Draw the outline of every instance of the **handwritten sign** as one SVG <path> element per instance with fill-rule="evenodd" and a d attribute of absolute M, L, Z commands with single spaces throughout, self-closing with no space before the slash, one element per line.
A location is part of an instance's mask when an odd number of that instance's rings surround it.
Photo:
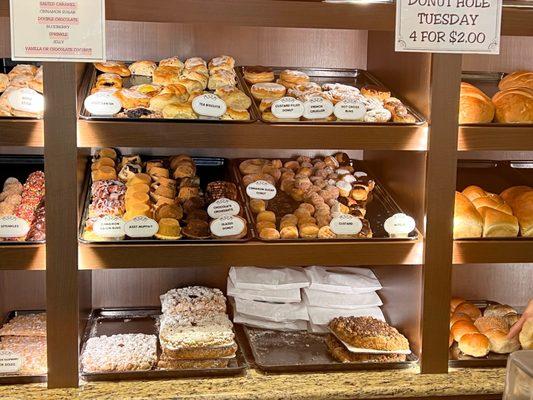
<path fill-rule="evenodd" d="M 396 0 L 396 32 L 395 47 L 397 51 L 448 53 L 466 53 L 499 54 L 502 0 Z"/>

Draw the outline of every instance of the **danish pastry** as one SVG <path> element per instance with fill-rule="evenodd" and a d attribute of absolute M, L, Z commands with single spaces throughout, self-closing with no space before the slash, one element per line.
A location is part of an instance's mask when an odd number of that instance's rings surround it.
<path fill-rule="evenodd" d="M 106 73 L 113 73 L 117 74 L 122 77 L 127 77 L 131 76 L 131 72 L 125 64 L 120 62 L 109 61 L 111 62 L 99 63 L 95 63 L 94 65 L 97 70 Z"/>
<path fill-rule="evenodd" d="M 152 77 L 155 70 L 156 70 L 157 66 L 156 62 L 143 60 L 144 61 L 139 61 L 135 62 L 129 66 L 129 69 L 132 75 L 136 75 Z"/>

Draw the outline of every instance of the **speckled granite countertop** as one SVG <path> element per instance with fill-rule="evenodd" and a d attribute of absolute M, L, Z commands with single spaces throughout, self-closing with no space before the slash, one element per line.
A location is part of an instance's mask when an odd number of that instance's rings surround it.
<path fill-rule="evenodd" d="M 254 370 L 248 370 L 244 376 L 224 378 L 139 381 L 105 382 L 83 383 L 79 389 L 47 390 L 45 384 L 39 384 L 12 386 L 0 386 L 0 398 L 4 400 L 23 400 L 94 399 L 102 400 L 109 399 L 117 400 L 128 399 L 187 399 L 202 400 L 206 399 L 251 400 L 285 400 L 352 399 L 390 397 L 428 397 L 434 395 L 469 395 L 502 394 L 504 385 L 505 369 L 461 369 L 451 370 L 449 374 L 419 375 L 417 368 L 407 370 L 383 371 L 368 371 L 333 373 L 319 373 L 266 375 Z"/>

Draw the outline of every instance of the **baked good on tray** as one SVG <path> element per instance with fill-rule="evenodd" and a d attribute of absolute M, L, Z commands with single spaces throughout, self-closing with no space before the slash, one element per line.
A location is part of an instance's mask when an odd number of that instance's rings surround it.
<path fill-rule="evenodd" d="M 478 88 L 471 84 L 461 81 L 459 113 L 459 124 L 480 123 L 490 123 L 494 118 L 495 108 L 490 98 Z"/>
<path fill-rule="evenodd" d="M 493 96 L 492 100 L 496 109 L 495 116 L 496 122 L 507 123 L 529 123 L 533 122 L 533 89 L 526 87 L 514 87 L 516 88 L 507 89 L 500 91 Z"/>
<path fill-rule="evenodd" d="M 10 351 L 22 358 L 21 369 L 16 373 L 19 375 L 42 375 L 47 373 L 47 344 L 45 336 L 2 336 L 0 343 L 0 351 Z"/>
<path fill-rule="evenodd" d="M 187 317 L 193 315 L 201 315 L 224 314 L 226 311 L 226 298 L 220 290 L 215 288 L 209 288 L 201 286 L 190 286 L 182 288 L 173 289 L 160 296 L 163 314 L 168 315 L 172 315 L 180 317 Z"/>
<path fill-rule="evenodd" d="M 348 351 L 344 345 L 332 334 L 328 334 L 326 338 L 326 345 L 329 352 L 335 360 L 344 363 L 350 363 L 354 362 L 359 363 L 363 362 L 370 363 L 405 362 L 407 356 L 404 354 L 382 354 L 360 353 L 355 353 Z"/>
<path fill-rule="evenodd" d="M 230 360 L 229 358 L 201 359 L 177 359 L 167 358 L 164 354 L 158 359 L 157 367 L 162 370 L 171 370 L 194 369 L 215 369 L 224 368 L 228 367 Z"/>
<path fill-rule="evenodd" d="M 36 313 L 34 314 L 21 314 L 16 316 L 0 328 L 0 336 L 26 336 L 30 337 L 35 336 L 42 337 L 46 337 L 46 313 Z"/>

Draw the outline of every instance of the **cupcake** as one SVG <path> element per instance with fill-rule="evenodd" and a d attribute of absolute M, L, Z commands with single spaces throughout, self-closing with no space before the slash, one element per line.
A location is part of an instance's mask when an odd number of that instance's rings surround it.
<path fill-rule="evenodd" d="M 164 240 L 176 240 L 181 238 L 181 229 L 179 223 L 176 219 L 168 218 L 163 218 L 159 220 L 159 228 L 158 232 L 155 236 L 159 239 Z"/>

